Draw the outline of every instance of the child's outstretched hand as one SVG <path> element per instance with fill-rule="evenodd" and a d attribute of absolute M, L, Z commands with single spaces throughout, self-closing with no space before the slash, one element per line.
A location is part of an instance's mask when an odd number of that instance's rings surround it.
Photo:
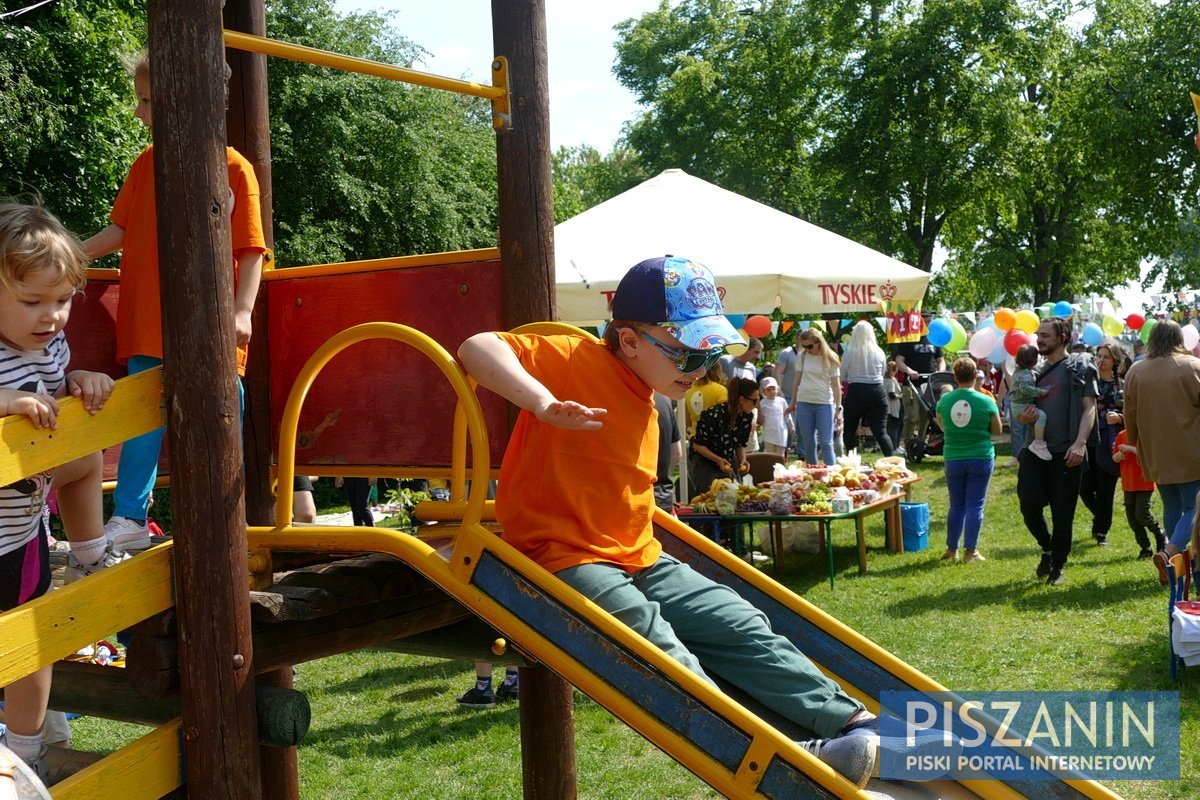
<path fill-rule="evenodd" d="M 105 403 L 111 394 L 114 384 L 113 380 L 108 374 L 78 370 L 71 373 L 67 376 L 67 385 L 71 395 L 81 399 L 86 410 L 93 415 L 103 408 Z"/>
<path fill-rule="evenodd" d="M 602 418 L 607 414 L 607 410 L 603 408 L 590 408 L 574 401 L 559 401 L 555 400 L 538 409 L 535 415 L 541 421 L 567 430 L 598 430 L 603 427 Z"/>
<path fill-rule="evenodd" d="M 48 395 L 15 390 L 0 390 L 0 410 L 4 415 L 17 414 L 28 416 L 35 428 L 56 428 L 56 420 L 58 412 L 58 407 L 54 398 Z"/>

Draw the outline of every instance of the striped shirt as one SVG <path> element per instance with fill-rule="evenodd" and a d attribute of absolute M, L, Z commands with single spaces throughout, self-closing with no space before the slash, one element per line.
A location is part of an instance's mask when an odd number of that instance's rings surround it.
<path fill-rule="evenodd" d="M 71 354 L 64 334 L 60 332 L 41 352 L 28 352 L 15 349 L 0 341 L 0 389 L 17 390 L 54 396 L 65 384 L 65 371 Z M 51 484 L 52 471 L 31 476 L 0 488 L 0 555 L 16 550 L 35 538 L 39 534 L 42 509 Z"/>

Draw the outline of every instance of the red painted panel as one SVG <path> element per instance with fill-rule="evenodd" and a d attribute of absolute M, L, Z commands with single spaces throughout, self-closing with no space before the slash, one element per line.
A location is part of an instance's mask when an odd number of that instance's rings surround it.
<path fill-rule="evenodd" d="M 70 371 L 81 369 L 105 373 L 116 379 L 126 376 L 125 366 L 117 363 L 115 353 L 115 324 L 119 295 L 119 284 L 115 270 L 111 280 L 89 278 L 82 297 L 77 297 L 72 304 L 71 314 L 65 331 L 71 350 Z M 104 450 L 104 480 L 114 480 L 117 476 L 117 467 L 121 446 L 117 445 Z M 159 463 L 159 472 L 164 475 L 169 473 L 169 458 L 167 444 L 165 438 Z"/>
<path fill-rule="evenodd" d="M 115 379 L 125 376 L 125 369 L 115 361 L 115 324 L 119 290 L 115 273 L 112 281 L 89 280 L 85 286 L 84 294 L 73 301 L 66 332 L 72 355 L 69 370 L 81 369 L 107 373 Z"/>
<path fill-rule="evenodd" d="M 313 352 L 333 335 L 356 324 L 379 321 L 397 322 L 420 330 L 454 353 L 463 340 L 478 332 L 501 329 L 501 268 L 498 261 L 290 279 L 276 279 L 267 283 L 273 447 L 277 453 L 282 412 L 296 375 Z M 416 350 L 389 340 L 357 344 L 334 358 L 318 376 L 301 411 L 297 452 L 298 463 L 364 465 L 449 465 L 455 396 L 437 368 Z M 485 410 L 493 467 L 500 462 L 507 431 L 507 404 L 485 390 L 479 394 Z"/>

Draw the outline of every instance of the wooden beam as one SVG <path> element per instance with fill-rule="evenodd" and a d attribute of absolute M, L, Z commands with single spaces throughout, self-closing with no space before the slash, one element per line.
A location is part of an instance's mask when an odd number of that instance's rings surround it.
<path fill-rule="evenodd" d="M 224 56 L 220 0 L 194 0 L 188 3 L 151 0 L 147 3 L 160 268 L 164 321 L 164 382 L 172 473 L 172 492 L 182 697 L 182 730 L 188 795 L 212 800 L 259 800 L 261 793 L 256 726 L 249 602 L 245 584 L 247 547 L 235 349 L 229 191 L 226 154 Z"/>
<path fill-rule="evenodd" d="M 512 126 L 497 133 L 500 246 L 504 268 L 503 307 L 505 324 L 509 328 L 532 322 L 556 319 L 551 162 L 550 156 L 547 45 L 544 0 L 491 0 L 494 53 L 508 59 L 511 100 Z M 541 666 L 522 669 L 521 716 L 524 795 L 528 800 L 563 800 L 575 797 L 574 721 L 570 685 Z"/>
<path fill-rule="evenodd" d="M 273 197 L 266 55 L 231 48 L 224 52 L 231 71 L 226 119 L 228 144 L 242 154 L 253 166 L 258 181 L 262 228 L 268 248 L 273 248 Z M 270 477 L 272 455 L 269 384 L 269 349 L 266 292 L 261 290 L 252 318 L 252 339 L 244 383 L 246 391 L 246 409 L 243 421 L 243 444 L 246 466 L 246 514 L 249 525 L 272 525 L 274 505 Z M 223 14 L 224 28 L 260 36 L 265 35 L 265 5 L 263 0 L 227 0 Z"/>

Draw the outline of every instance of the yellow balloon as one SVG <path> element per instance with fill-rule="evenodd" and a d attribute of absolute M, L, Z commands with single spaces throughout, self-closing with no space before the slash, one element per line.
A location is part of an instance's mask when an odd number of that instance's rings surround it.
<path fill-rule="evenodd" d="M 1101 328 L 1108 336 L 1118 336 L 1124 329 L 1124 323 L 1117 317 L 1110 315 L 1103 315 L 1101 322 Z"/>
<path fill-rule="evenodd" d="M 1036 331 L 1040 321 L 1036 313 L 1031 310 L 1023 309 L 1016 313 L 1013 327 L 1026 333 L 1032 333 Z"/>

